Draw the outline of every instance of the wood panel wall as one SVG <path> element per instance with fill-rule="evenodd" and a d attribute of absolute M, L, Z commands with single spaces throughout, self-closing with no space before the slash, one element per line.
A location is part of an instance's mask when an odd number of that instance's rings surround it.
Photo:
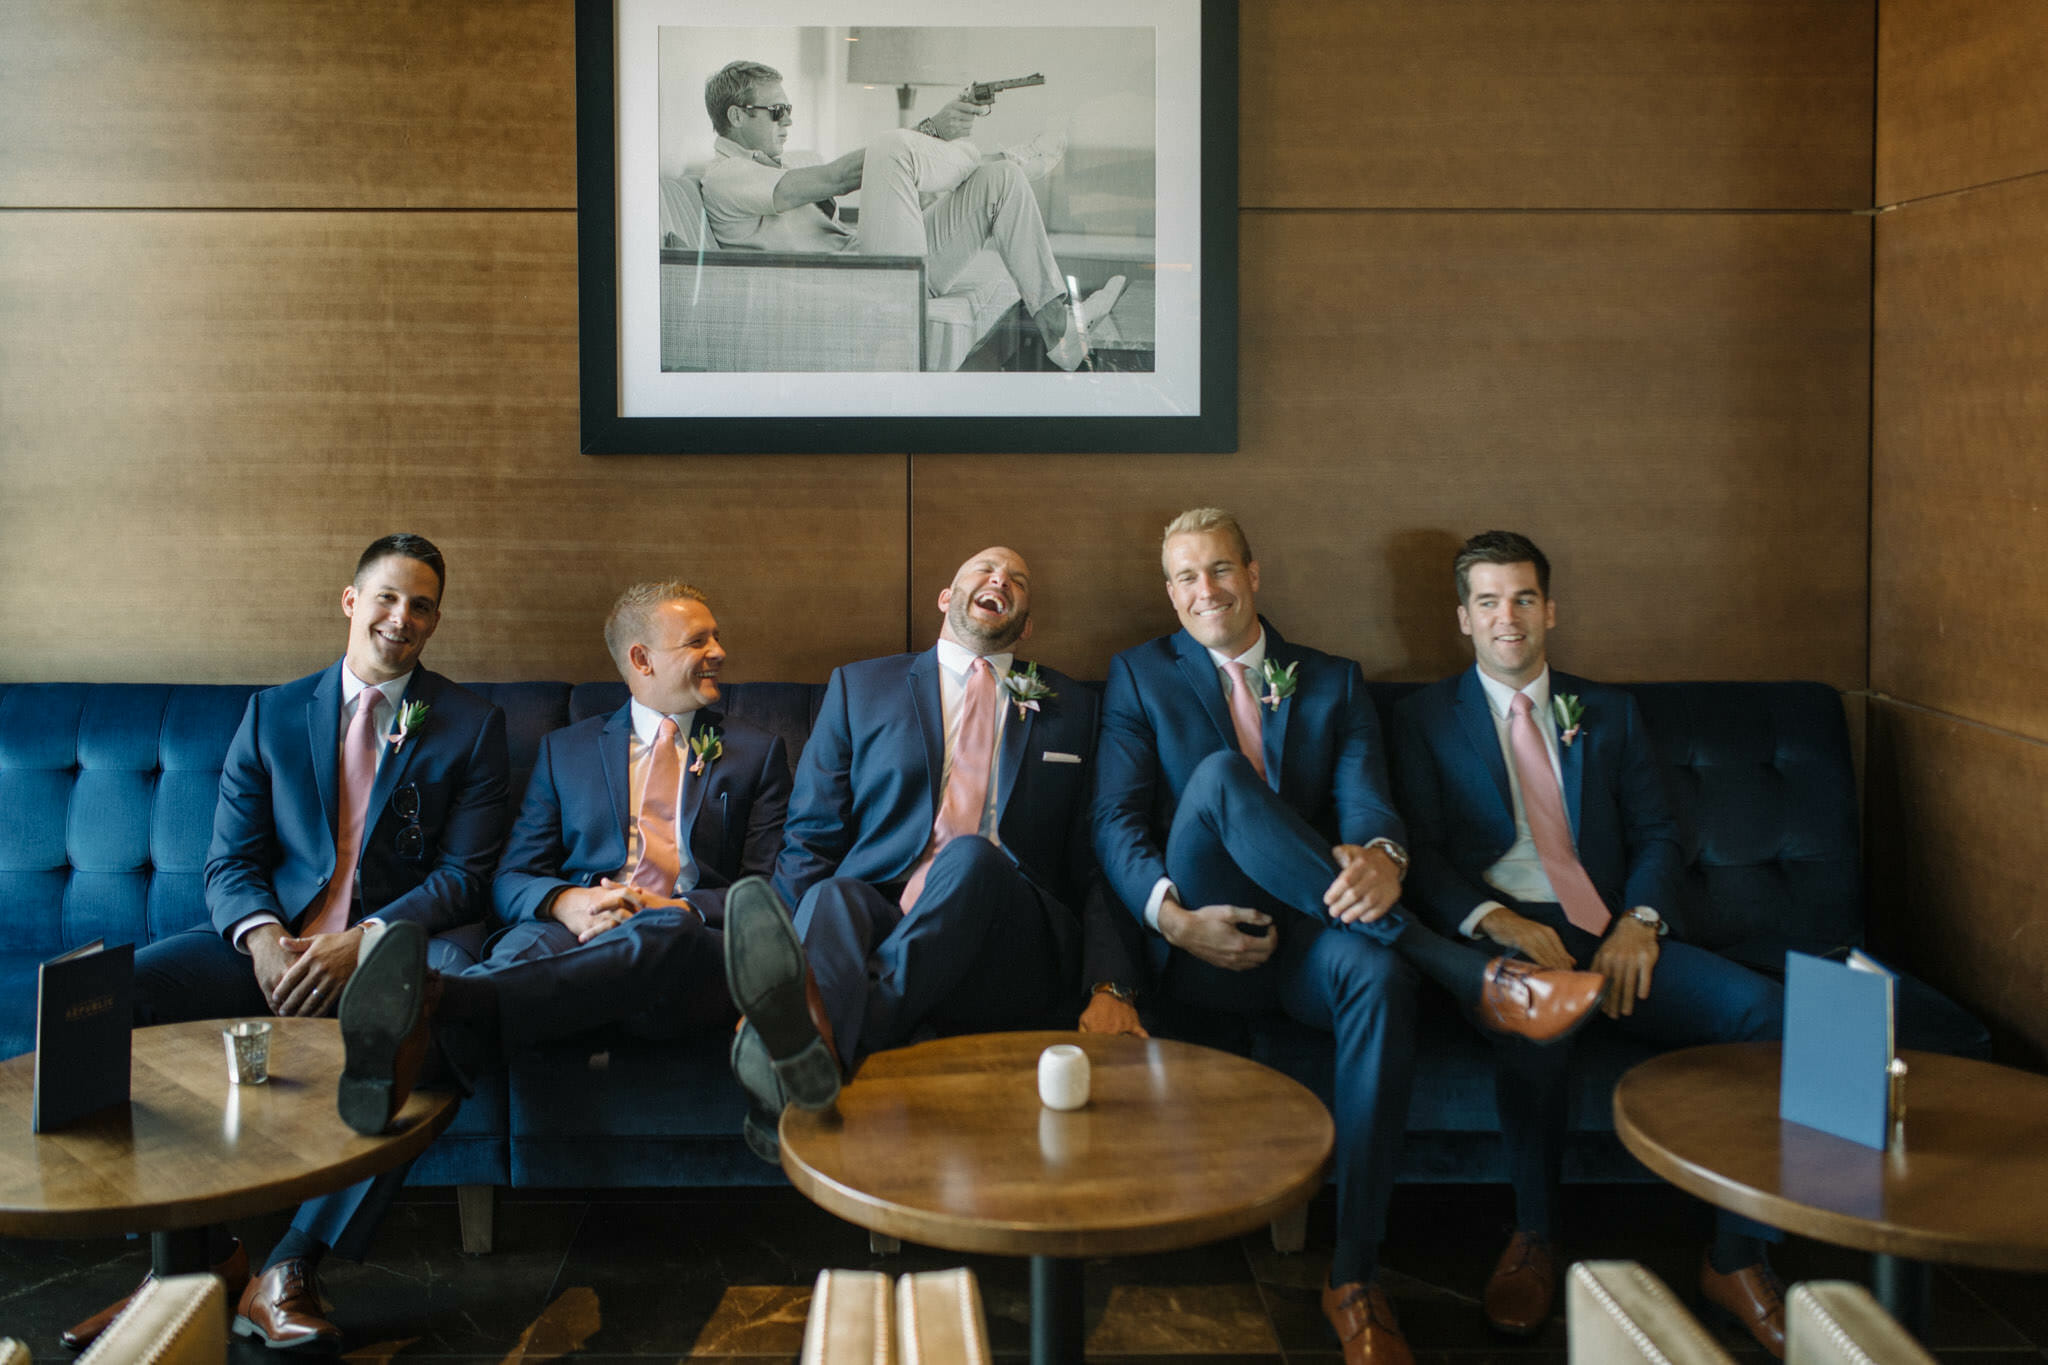
<path fill-rule="evenodd" d="M 1429 677 L 1459 664 L 1446 564 L 1458 538 L 1493 524 L 1530 530 L 1558 560 L 1565 662 L 1613 678 L 1814 676 L 1853 690 L 1866 683 L 1872 0 L 1243 0 L 1242 31 L 1242 449 L 1233 456 L 587 458 L 576 447 L 572 38 L 568 1 L 53 0 L 0 16 L 0 627 L 0 678 L 278 679 L 318 665 L 340 646 L 334 600 L 358 545 L 401 525 L 436 537 L 452 556 L 447 622 L 428 657 L 459 677 L 603 676 L 596 625 L 610 592 L 632 576 L 685 573 L 715 594 L 740 676 L 821 678 L 835 661 L 927 641 L 953 564 L 987 541 L 1015 542 L 1038 571 L 1039 654 L 1098 676 L 1112 652 L 1171 626 L 1154 569 L 1158 526 L 1183 504 L 1225 500 L 1247 517 L 1280 626 L 1390 677 Z"/>
<path fill-rule="evenodd" d="M 2048 780 L 2048 560 L 2041 547 L 2048 534 L 2048 99 L 2038 75 L 2048 55 L 2048 10 L 2027 0 L 1883 0 L 1879 51 L 1878 184 L 1884 201 L 1876 232 L 1869 799 L 1872 867 L 1880 931 L 1910 961 L 1929 964 L 1939 983 L 1971 1002 L 2033 1061 L 2048 1059 L 2048 898 L 2042 887 L 2048 844 L 2042 793 Z"/>

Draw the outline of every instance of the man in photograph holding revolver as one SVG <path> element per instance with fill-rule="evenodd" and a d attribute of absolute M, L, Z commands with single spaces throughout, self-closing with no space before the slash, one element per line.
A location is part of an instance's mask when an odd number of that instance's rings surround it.
<path fill-rule="evenodd" d="M 706 83 L 705 102 L 714 129 L 716 158 L 701 180 L 710 233 L 722 248 L 925 257 L 927 293 L 944 294 L 983 247 L 994 247 L 1015 284 L 1054 364 L 1073 371 L 1088 355 L 1087 330 L 1108 314 L 1125 287 L 1120 275 L 1076 306 L 1053 253 L 1027 174 L 1028 156 L 1012 152 L 986 160 L 968 139 L 975 120 L 991 108 L 993 90 L 974 86 L 913 129 L 890 129 L 834 160 L 818 163 L 807 153 L 783 154 L 795 113 L 777 70 L 757 62 L 733 61 Z M 863 192 L 858 228 L 839 221 L 834 195 Z M 926 209 L 920 196 L 941 195 Z"/>

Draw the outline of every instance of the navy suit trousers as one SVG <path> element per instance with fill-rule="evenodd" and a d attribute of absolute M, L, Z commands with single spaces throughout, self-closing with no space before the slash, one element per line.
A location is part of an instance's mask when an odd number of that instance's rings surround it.
<path fill-rule="evenodd" d="M 1180 795 L 1164 858 L 1184 905 L 1237 904 L 1278 911 L 1273 928 L 1281 939 L 1264 966 L 1242 974 L 1215 967 L 1180 952 L 1170 957 L 1164 985 L 1183 1005 L 1248 1013 L 1276 1006 L 1303 1023 L 1332 1033 L 1335 1043 L 1334 1106 L 1338 1207 L 1331 1283 L 1371 1279 L 1404 1130 L 1414 1070 L 1416 975 L 1389 945 L 1406 928 L 1406 913 L 1398 910 L 1371 924 L 1337 925 L 1323 911 L 1322 896 L 1338 872 L 1329 843 L 1263 782 L 1242 755 L 1225 750 L 1201 762 Z"/>
<path fill-rule="evenodd" d="M 914 909 L 905 915 L 892 892 L 852 878 L 827 878 L 807 891 L 793 918 L 835 1034 L 840 1061 L 851 1072 L 867 1054 L 906 1044 L 923 1024 L 945 1033 L 1071 1027 L 1078 984 L 1065 979 L 1050 916 L 1067 914 L 987 838 L 970 836 L 953 839 L 935 858 Z"/>
<path fill-rule="evenodd" d="M 1635 1003 L 1632 1013 L 1613 1020 L 1599 1014 L 1587 1028 L 1610 1029 L 1665 1047 L 1780 1039 L 1783 1031 L 1783 986 L 1711 951 L 1666 939 L 1653 969 L 1649 994 Z M 1496 1094 L 1511 1182 L 1516 1194 L 1518 1227 L 1553 1234 L 1568 1113 L 1568 1067 L 1573 1046 L 1569 1040 L 1543 1046 L 1489 1032 L 1496 1054 Z M 1502 898 L 1511 910 L 1553 928 L 1579 965 L 1589 965 L 1601 939 L 1571 924 L 1556 903 L 1524 903 Z M 1764 1225 L 1722 1213 L 1723 1227 L 1742 1234 L 1775 1241 L 1783 1235 Z"/>

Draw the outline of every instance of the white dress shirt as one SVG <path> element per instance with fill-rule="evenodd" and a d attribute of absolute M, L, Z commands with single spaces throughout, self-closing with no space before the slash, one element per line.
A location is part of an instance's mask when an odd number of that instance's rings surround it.
<path fill-rule="evenodd" d="M 1555 903 L 1558 898 L 1542 865 L 1526 816 L 1510 735 L 1512 703 L 1518 692 L 1480 670 L 1478 675 L 1494 724 L 1508 778 L 1516 835 L 1515 841 L 1498 860 L 1482 873 L 1483 881 L 1504 894 L 1524 903 Z M 1544 742 L 1562 796 L 1562 773 L 1557 731 L 1550 714 L 1550 674 L 1547 664 L 1539 676 L 1519 692 L 1531 698 L 1535 725 Z M 1495 909 L 1506 908 L 1500 901 L 1486 900 L 1477 905 L 1460 924 L 1460 931 L 1467 937 L 1479 937 L 1478 923 Z"/>
<path fill-rule="evenodd" d="M 631 728 L 628 753 L 628 795 L 625 862 L 612 879 L 626 884 L 636 867 L 640 856 L 641 836 L 637 816 L 643 801 L 657 733 L 664 718 L 676 720 L 677 727 L 675 741 L 679 763 L 678 772 L 683 775 L 682 789 L 686 791 L 690 780 L 688 768 L 697 759 L 689 746 L 697 714 L 695 710 L 666 717 L 635 699 L 630 702 Z M 678 794 L 676 841 L 680 875 L 667 894 L 677 897 L 694 888 L 699 880 L 687 830 L 683 826 L 682 792 Z"/>
<path fill-rule="evenodd" d="M 1228 665 L 1234 662 L 1243 664 L 1248 672 L 1247 682 L 1256 697 L 1261 668 L 1266 658 L 1267 642 L 1262 626 L 1253 645 L 1241 654 L 1233 657 L 1212 648 L 1206 649 L 1216 667 L 1219 685 L 1226 699 L 1226 707 L 1235 684 Z M 1144 915 L 1147 925 L 1157 932 L 1160 908 L 1169 892 L 1179 902 L 1179 890 L 1168 877 L 1161 877 L 1155 884 L 1144 908 Z"/>
<path fill-rule="evenodd" d="M 997 680 L 997 712 L 992 738 L 987 793 L 978 832 L 1000 846 L 996 815 L 999 805 L 999 788 L 1003 731 L 1011 708 L 1008 694 L 1000 684 L 1015 662 L 1013 650 L 979 657 L 953 641 L 942 638 L 936 644 L 943 723 L 944 759 L 940 780 L 941 801 L 951 775 L 962 720 L 964 688 L 975 658 L 985 657 Z"/>

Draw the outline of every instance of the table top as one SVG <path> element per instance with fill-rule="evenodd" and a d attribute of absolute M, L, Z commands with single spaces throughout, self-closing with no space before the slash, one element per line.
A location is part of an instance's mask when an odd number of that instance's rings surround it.
<path fill-rule="evenodd" d="M 783 1166 L 798 1189 L 826 1209 L 870 1230 L 946 1250 L 1069 1257 L 1153 1252 L 1200 1244 L 1257 1228 L 1310 1199 L 1322 1183 L 1335 1132 L 1328 1111 L 1309 1090 L 1273 1070 L 1231 1054 L 1171 1041 L 1057 1031 L 951 1037 L 870 1056 L 832 1111 L 786 1110 L 780 1126 Z M 1083 1109 L 1063 1113 L 1042 1107 L 1035 1082 L 1039 1054 L 1053 1043 L 1077 1043 L 1091 1059 L 1091 1100 Z"/>
<path fill-rule="evenodd" d="M 335 1084 L 344 1063 L 339 1026 L 333 1019 L 275 1019 L 270 1055 L 271 1080 L 260 1086 L 231 1086 L 219 1019 L 137 1029 L 132 1036 L 131 1103 L 46 1135 L 31 1132 L 34 1054 L 0 1061 L 0 1235 L 38 1237 L 90 1236 L 187 1228 L 282 1208 L 389 1169 L 422 1152 L 453 1118 L 460 1097 L 446 1092 L 414 1092 L 388 1134 L 365 1138 L 349 1129 L 336 1113 Z"/>
<path fill-rule="evenodd" d="M 1983 1062 L 1908 1051 L 1903 1149 L 1879 1151 L 1779 1118 L 1780 1050 L 1776 1042 L 1693 1047 L 1655 1057 L 1631 1069 L 1618 1084 L 1613 1103 L 1617 1132 L 1628 1149 L 1653 1172 L 1711 1203 L 1784 1230 L 1855 1248 L 1923 1260 L 2022 1270 L 2048 1270 L 2048 1078 Z"/>

